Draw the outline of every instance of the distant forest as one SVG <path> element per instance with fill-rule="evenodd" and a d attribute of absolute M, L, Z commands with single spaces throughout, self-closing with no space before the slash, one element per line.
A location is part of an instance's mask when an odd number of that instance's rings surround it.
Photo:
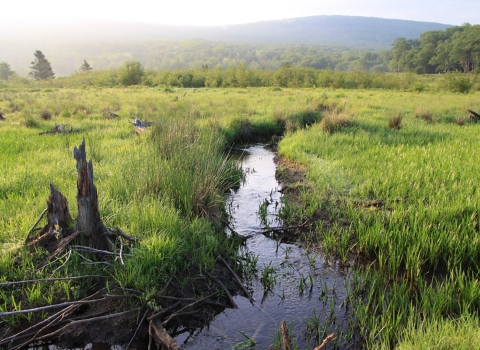
<path fill-rule="evenodd" d="M 56 77 L 67 76 L 78 70 L 85 59 L 94 70 L 118 69 L 125 61 L 138 61 L 145 69 L 162 70 L 190 69 L 205 66 L 225 69 L 244 64 L 250 69 L 275 70 L 286 64 L 294 66 L 341 71 L 364 70 L 375 72 L 389 72 L 390 52 L 394 39 L 401 37 L 408 41 L 417 39 L 426 31 L 441 31 L 453 27 L 446 24 L 355 16 L 312 16 L 307 17 L 225 26 L 200 27 L 186 26 L 165 26 L 152 24 L 107 22 L 64 22 L 60 19 L 53 22 L 24 23 L 0 23 L 0 62 L 7 62 L 19 76 L 28 76 L 34 51 L 40 50 L 51 63 Z"/>
<path fill-rule="evenodd" d="M 46 56 L 50 60 L 55 74 L 59 70 L 81 71 L 82 64 L 87 61 L 91 68 L 89 84 L 114 85 L 118 70 L 127 62 L 138 62 L 143 70 L 143 81 L 148 84 L 164 84 L 176 86 L 226 86 L 243 85 L 247 83 L 234 84 L 226 72 L 248 72 L 248 76 L 257 76 L 249 80 L 248 86 L 276 84 L 285 86 L 284 83 L 273 82 L 274 71 L 284 72 L 286 68 L 296 68 L 297 74 L 305 75 L 308 69 L 319 70 L 330 70 L 336 72 L 354 72 L 358 71 L 374 73 L 405 72 L 424 74 L 477 71 L 480 63 L 480 25 L 463 24 L 463 26 L 449 27 L 443 30 L 424 31 L 417 40 L 399 37 L 394 40 L 390 50 L 378 50 L 374 51 L 314 44 L 289 44 L 231 43 L 201 39 L 181 40 L 154 40 L 147 42 L 133 42 L 118 44 L 85 44 L 84 48 L 78 46 L 77 51 L 88 51 L 91 58 L 80 57 L 72 52 L 66 56 L 51 50 Z M 214 78 L 215 74 L 226 79 Z"/>

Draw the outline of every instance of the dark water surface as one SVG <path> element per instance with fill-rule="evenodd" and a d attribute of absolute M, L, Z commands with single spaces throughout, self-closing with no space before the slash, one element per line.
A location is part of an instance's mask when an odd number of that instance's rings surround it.
<path fill-rule="evenodd" d="M 280 186 L 275 177 L 276 166 L 274 162 L 275 153 L 262 146 L 258 145 L 245 149 L 239 161 L 247 174 L 245 182 L 238 190 L 230 195 L 229 206 L 232 216 L 231 224 L 235 231 L 241 235 L 247 237 L 245 250 L 252 255 L 258 257 L 256 277 L 248 285 L 256 302 L 252 305 L 247 298 L 240 296 L 234 297 L 239 309 L 227 309 L 213 320 L 208 327 L 203 328 L 192 336 L 184 334 L 175 338 L 183 349 L 225 349 L 240 348 L 247 336 L 255 341 L 255 349 L 268 349 L 274 342 L 274 335 L 279 331 L 282 320 L 286 321 L 299 349 L 310 349 L 319 344 L 317 339 L 308 339 L 307 321 L 317 318 L 320 328 L 328 334 L 339 329 L 345 330 L 348 319 L 348 315 L 343 305 L 346 295 L 345 283 L 348 279 L 348 272 L 326 263 L 323 257 L 313 252 L 308 253 L 302 248 L 291 244 L 279 243 L 261 233 L 265 230 L 258 214 L 261 203 L 268 199 L 268 221 L 271 228 L 282 225 L 277 216 L 278 210 L 282 208 Z M 260 279 L 266 267 L 274 270 L 275 285 L 266 293 Z"/>

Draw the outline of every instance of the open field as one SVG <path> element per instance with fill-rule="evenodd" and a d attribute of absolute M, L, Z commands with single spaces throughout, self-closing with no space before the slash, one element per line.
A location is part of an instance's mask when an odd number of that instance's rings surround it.
<path fill-rule="evenodd" d="M 222 196 L 226 189 L 240 180 L 236 167 L 225 160 L 230 147 L 239 143 L 283 138 L 279 143 L 279 154 L 305 166 L 306 178 L 300 186 L 301 207 L 287 201 L 285 216 L 293 221 L 317 217 L 314 228 L 303 237 L 339 264 L 353 264 L 360 259 L 369 263 L 359 265 L 347 302 L 355 309 L 354 323 L 364 339 L 366 348 L 390 348 L 402 341 L 414 339 L 414 333 L 433 338 L 432 328 L 461 322 L 477 325 L 480 302 L 478 275 L 480 259 L 478 173 L 479 125 L 470 121 L 467 109 L 480 111 L 479 93 L 464 94 L 375 90 L 309 89 L 284 89 L 278 88 L 176 90 L 167 88 L 1 90 L 0 110 L 7 120 L 0 122 L 0 254 L 0 282 L 37 278 L 109 273 L 120 286 L 131 287 L 144 293 L 141 302 L 151 306 L 171 275 L 186 276 L 190 270 L 212 269 L 219 252 L 235 257 L 235 246 L 219 230 L 224 219 Z M 142 240 L 124 266 L 118 262 L 111 268 L 83 264 L 80 256 L 65 258 L 40 271 L 34 266 L 43 256 L 22 251 L 18 259 L 15 254 L 45 206 L 50 182 L 60 189 L 71 203 L 75 203 L 77 173 L 71 150 L 86 142 L 87 157 L 93 161 L 101 216 L 107 226 L 116 227 Z M 22 289 L 0 289 L 0 313 L 84 297 L 86 285 L 69 282 L 38 283 Z M 145 134 L 136 135 L 130 122 L 132 117 L 156 122 Z M 40 134 L 58 124 L 67 124 L 73 131 L 67 134 Z M 3 319 L 9 326 L 18 324 L 28 316 L 13 316 Z M 119 118 L 107 119 L 108 111 L 118 114 Z M 478 335 L 469 333 L 472 341 L 478 342 Z M 72 216 L 77 217 L 75 206 L 71 205 Z"/>

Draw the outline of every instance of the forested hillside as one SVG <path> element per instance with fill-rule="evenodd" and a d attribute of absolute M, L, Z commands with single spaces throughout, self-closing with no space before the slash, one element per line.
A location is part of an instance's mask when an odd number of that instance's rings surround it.
<path fill-rule="evenodd" d="M 243 63 L 253 69 L 276 69 L 285 64 L 304 66 L 320 69 L 327 68 L 342 70 L 359 69 L 386 71 L 388 56 L 381 50 L 389 50 L 395 38 L 418 39 L 421 33 L 430 30 L 443 30 L 451 26 L 436 23 L 361 17 L 335 16 L 317 16 L 311 17 L 219 27 L 180 27 L 125 23 L 69 23 L 31 24 L 35 29 L 26 30 L 24 24 L 0 24 L 0 31 L 4 34 L 0 38 L 0 60 L 9 63 L 14 71 L 23 76 L 27 76 L 34 51 L 41 50 L 51 62 L 56 76 L 69 75 L 78 69 L 85 58 L 95 69 L 119 68 L 124 61 L 135 60 L 152 69 L 174 69 L 197 68 L 203 65 L 226 68 Z"/>
<path fill-rule="evenodd" d="M 445 30 L 432 31 L 428 31 L 422 34 L 419 39 L 408 40 L 403 37 L 397 38 L 393 43 L 391 52 L 392 60 L 390 64 L 390 70 L 396 72 L 409 71 L 421 74 L 441 73 L 447 73 L 451 71 L 460 71 L 467 73 L 479 67 L 480 61 L 480 25 L 475 25 L 465 24 L 462 26 L 449 28 Z"/>

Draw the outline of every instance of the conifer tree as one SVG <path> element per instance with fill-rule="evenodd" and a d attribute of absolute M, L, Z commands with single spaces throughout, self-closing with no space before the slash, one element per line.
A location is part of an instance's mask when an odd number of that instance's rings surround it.
<path fill-rule="evenodd" d="M 31 63 L 32 64 L 31 69 L 29 76 L 36 80 L 54 79 L 54 73 L 51 66 L 49 61 L 45 57 L 41 51 L 37 50 L 34 54 L 35 58 Z"/>
<path fill-rule="evenodd" d="M 93 69 L 90 65 L 86 60 L 84 60 L 80 68 L 80 71 L 83 72 L 91 71 Z"/>
<path fill-rule="evenodd" d="M 13 75 L 15 73 L 11 70 L 11 66 L 8 63 L 4 62 L 0 62 L 0 80 L 5 80 L 6 82 L 9 78 L 9 77 Z"/>

